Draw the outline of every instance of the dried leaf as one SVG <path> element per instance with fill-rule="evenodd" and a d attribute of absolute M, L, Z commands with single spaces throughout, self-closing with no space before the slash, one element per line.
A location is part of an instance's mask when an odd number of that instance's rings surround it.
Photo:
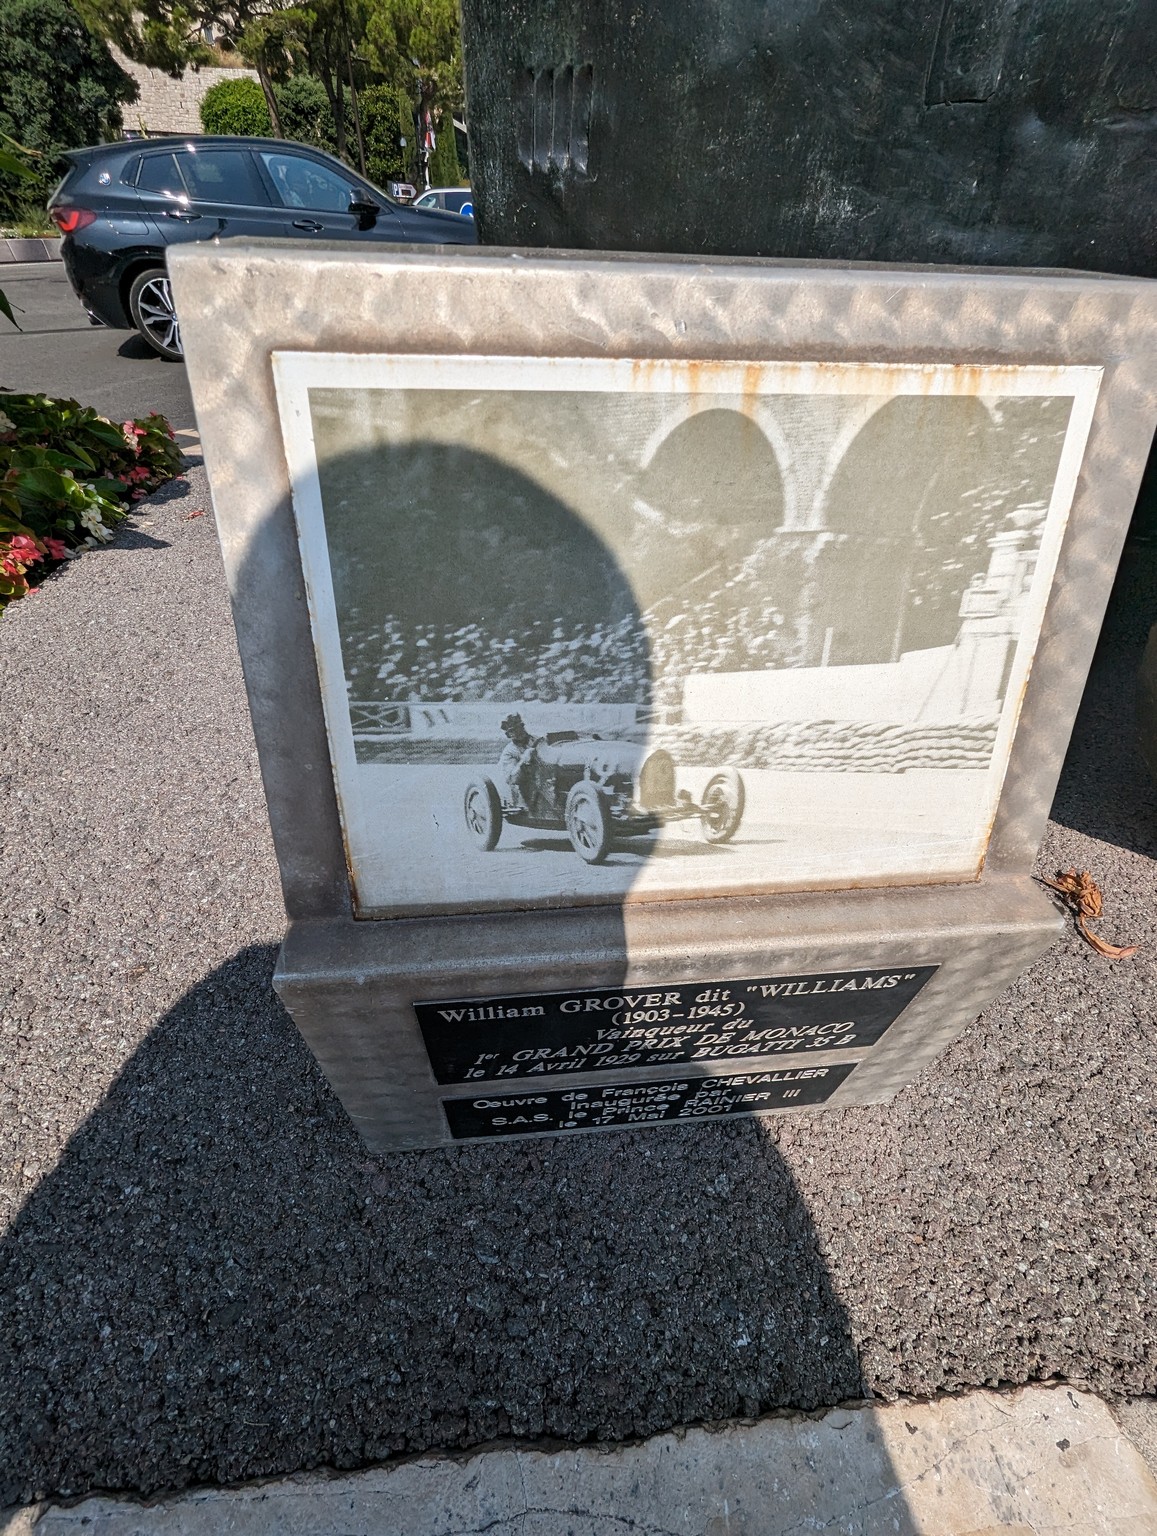
<path fill-rule="evenodd" d="M 1083 916 L 1077 915 L 1077 927 L 1096 952 L 1106 958 L 1113 959 L 1119 959 L 1128 958 L 1136 954 L 1138 949 L 1138 945 L 1124 946 L 1115 945 L 1103 939 L 1088 929 Z"/>
<path fill-rule="evenodd" d="M 184 515 L 184 520 L 190 520 L 201 517 L 205 515 L 205 509 L 201 508 L 196 508 Z"/>
<path fill-rule="evenodd" d="M 1042 884 L 1056 892 L 1067 902 L 1074 914 L 1078 931 L 1098 954 L 1110 959 L 1125 959 L 1137 953 L 1138 946 L 1117 946 L 1101 938 L 1089 929 L 1086 920 L 1100 918 L 1103 913 L 1103 894 L 1090 872 L 1073 870 L 1057 871 L 1055 880 L 1042 879 Z"/>

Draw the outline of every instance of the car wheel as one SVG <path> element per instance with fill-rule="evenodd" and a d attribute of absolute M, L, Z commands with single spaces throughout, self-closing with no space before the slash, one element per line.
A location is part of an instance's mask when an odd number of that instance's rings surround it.
<path fill-rule="evenodd" d="M 483 777 L 468 784 L 464 798 L 464 815 L 467 829 L 476 845 L 484 851 L 491 851 L 496 847 L 502 831 L 503 817 L 501 802 L 497 789 L 489 777 Z"/>
<path fill-rule="evenodd" d="M 642 764 L 638 776 L 638 802 L 646 810 L 655 810 L 672 806 L 676 800 L 676 773 L 674 761 L 670 753 L 662 749 L 658 749 L 649 754 Z"/>
<path fill-rule="evenodd" d="M 129 295 L 129 309 L 132 320 L 139 333 L 152 349 L 168 360 L 179 361 L 184 358 L 178 322 L 173 302 L 169 277 L 163 269 L 157 268 L 140 273 L 133 282 Z"/>
<path fill-rule="evenodd" d="M 603 862 L 610 848 L 612 831 L 611 822 L 604 803 L 597 790 L 585 780 L 574 785 L 568 795 L 565 808 L 565 819 L 567 831 L 574 849 L 586 863 L 595 864 Z"/>
<path fill-rule="evenodd" d="M 701 825 L 704 839 L 711 844 L 722 844 L 730 840 L 739 827 L 745 809 L 745 790 L 742 778 L 735 769 L 726 769 L 709 779 L 701 800 Z"/>

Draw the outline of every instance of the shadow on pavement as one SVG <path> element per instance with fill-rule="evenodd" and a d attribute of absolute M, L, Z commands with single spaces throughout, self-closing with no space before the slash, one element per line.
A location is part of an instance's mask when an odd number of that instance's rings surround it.
<path fill-rule="evenodd" d="M 151 347 L 136 331 L 129 333 L 117 349 L 118 356 L 135 361 L 151 362 L 167 368 L 173 366 L 176 360 L 164 358 Z M 183 362 L 177 365 L 183 367 Z"/>
<path fill-rule="evenodd" d="M 776 1127 L 746 1119 L 370 1156 L 270 988 L 275 949 L 255 944 L 203 977 L 158 1021 L 0 1241 L 0 1502 L 233 1482 L 313 1467 L 350 1468 L 433 1447 L 460 1448 L 499 1439 L 624 1440 L 677 1425 L 758 1415 L 777 1406 L 813 1410 L 864 1396 L 858 1348 L 799 1190 L 776 1144 Z M 329 529 L 347 678 L 373 702 L 388 668 L 403 665 L 419 684 L 449 677 L 459 695 L 478 688 L 475 617 L 534 648 L 544 611 L 561 630 L 543 640 L 556 647 L 585 625 L 614 658 L 610 625 L 632 630 L 635 596 L 609 552 L 567 507 L 531 480 L 483 454 L 402 448 L 390 459 L 392 596 L 363 552 L 382 510 L 374 453 L 338 452 L 327 464 L 327 511 L 347 512 L 340 540 Z M 681 588 L 705 558 L 653 533 L 660 559 L 641 562 L 648 580 Z M 650 700 L 648 656 L 628 654 L 618 694 Z M 268 599 L 279 569 L 253 556 L 240 584 L 251 600 Z M 540 671 L 563 697 L 582 697 L 554 652 L 538 648 Z M 548 698 L 524 657 L 508 666 L 528 700 Z M 888 1501 L 891 1530 L 913 1532 L 900 1494 Z M 757 507 L 725 535 L 738 548 L 751 539 Z M 445 565 L 435 607 L 423 587 Z M 335 434 L 356 416 L 343 407 L 332 414 Z M 496 616 L 486 592 L 503 592 L 506 608 Z M 208 860 L 215 845 L 207 830 L 198 846 Z"/>
<path fill-rule="evenodd" d="M 1157 544 L 1138 541 L 1127 546 L 1118 571 L 1101 636 L 1051 811 L 1051 818 L 1063 826 L 1145 857 L 1157 857 L 1157 789 L 1141 755 L 1136 710 L 1137 674 L 1149 629 L 1157 619 Z"/>
<path fill-rule="evenodd" d="M 784 1404 L 809 1409 L 863 1395 L 857 1352 L 797 1189 L 772 1141 L 751 1121 L 370 1158 L 270 990 L 273 947 L 247 948 L 188 992 L 157 1026 L 23 1209 L 0 1246 L 0 1504 L 97 1489 L 137 1491 L 229 1481 L 324 1465 L 343 1469 L 429 1446 L 464 1446 L 503 1437 L 619 1440 L 675 1424 L 753 1414 Z M 909 1530 L 901 1507 L 890 1505 L 897 1532 Z"/>

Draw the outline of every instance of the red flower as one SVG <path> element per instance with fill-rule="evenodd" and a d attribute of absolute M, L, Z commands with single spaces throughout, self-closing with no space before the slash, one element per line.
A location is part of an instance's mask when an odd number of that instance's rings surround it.
<path fill-rule="evenodd" d="M 8 576 L 15 579 L 23 576 L 27 567 L 42 560 L 43 556 L 38 544 L 30 537 L 20 534 L 15 534 L 10 537 L 6 548 L 0 545 L 0 569 Z"/>
<path fill-rule="evenodd" d="M 62 540 L 49 536 L 44 536 L 43 542 L 50 558 L 57 560 L 67 559 L 68 554 L 68 547 Z"/>

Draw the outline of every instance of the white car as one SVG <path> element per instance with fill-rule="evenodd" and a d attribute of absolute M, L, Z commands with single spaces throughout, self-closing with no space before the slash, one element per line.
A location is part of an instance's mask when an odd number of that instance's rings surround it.
<path fill-rule="evenodd" d="M 417 208 L 439 210 L 455 213 L 473 219 L 473 194 L 469 186 L 456 188 L 431 188 L 420 196 L 413 205 Z"/>

